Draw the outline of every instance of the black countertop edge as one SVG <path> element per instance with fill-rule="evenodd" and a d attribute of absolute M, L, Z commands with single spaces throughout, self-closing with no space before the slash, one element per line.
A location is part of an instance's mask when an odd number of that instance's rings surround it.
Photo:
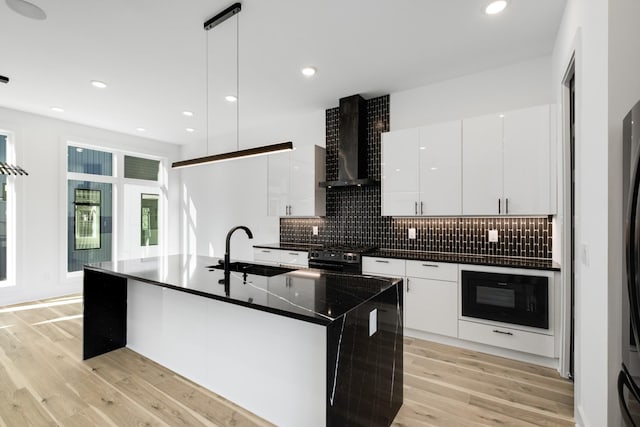
<path fill-rule="evenodd" d="M 260 244 L 253 245 L 254 248 L 259 248 L 281 250 L 309 251 L 311 249 L 315 249 L 320 248 L 324 245 L 320 244 L 300 243 L 293 243 L 284 242 L 280 243 Z"/>
<path fill-rule="evenodd" d="M 402 250 L 386 249 L 382 248 L 364 255 L 365 256 L 411 260 L 440 262 L 491 266 L 500 267 L 530 269 L 552 271 L 561 271 L 561 266 L 557 263 L 551 260 L 535 258 L 510 257 L 483 255 L 436 252 Z"/>

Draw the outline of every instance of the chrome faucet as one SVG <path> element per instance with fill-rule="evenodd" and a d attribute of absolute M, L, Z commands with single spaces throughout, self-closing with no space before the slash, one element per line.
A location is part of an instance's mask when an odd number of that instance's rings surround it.
<path fill-rule="evenodd" d="M 253 239 L 253 235 L 251 231 L 248 227 L 244 226 L 238 226 L 233 228 L 227 233 L 226 240 L 224 260 L 224 275 L 226 283 L 229 283 L 230 269 L 230 240 L 232 235 L 236 230 L 241 229 L 245 231 L 249 239 Z"/>

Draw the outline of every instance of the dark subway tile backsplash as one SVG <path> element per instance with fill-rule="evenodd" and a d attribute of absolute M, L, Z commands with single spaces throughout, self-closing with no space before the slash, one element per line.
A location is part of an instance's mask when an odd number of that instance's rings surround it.
<path fill-rule="evenodd" d="M 327 190 L 327 207 L 326 218 L 280 218 L 280 242 L 371 245 L 383 248 L 409 250 L 447 252 L 488 255 L 551 258 L 551 219 L 546 217 L 534 218 L 488 217 L 450 217 L 442 218 L 420 217 L 397 218 L 381 216 L 381 191 L 379 186 L 341 187 Z M 369 154 L 368 165 L 370 178 L 380 179 L 380 148 L 381 132 L 389 131 L 389 95 L 367 100 L 367 133 Z M 337 180 L 338 108 L 326 110 L 326 180 Z M 498 230 L 498 243 L 488 243 L 488 232 L 491 228 Z M 416 239 L 408 239 L 408 228 L 416 228 Z M 319 236 L 312 236 L 312 226 L 319 226 Z"/>

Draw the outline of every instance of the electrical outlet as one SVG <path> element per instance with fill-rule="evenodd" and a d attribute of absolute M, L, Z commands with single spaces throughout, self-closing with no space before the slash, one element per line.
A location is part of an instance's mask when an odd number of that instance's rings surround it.
<path fill-rule="evenodd" d="M 409 228 L 408 231 L 408 238 L 411 239 L 416 239 L 416 228 Z"/>
<path fill-rule="evenodd" d="M 488 236 L 489 242 L 498 242 L 498 230 L 494 229 L 488 231 Z"/>
<path fill-rule="evenodd" d="M 319 232 L 318 228 L 320 227 L 316 226 L 312 226 L 312 234 L 315 236 L 317 236 Z"/>

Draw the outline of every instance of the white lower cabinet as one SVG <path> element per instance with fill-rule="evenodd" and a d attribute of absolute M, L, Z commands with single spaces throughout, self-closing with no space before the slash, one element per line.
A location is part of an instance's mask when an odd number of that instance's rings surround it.
<path fill-rule="evenodd" d="M 293 266 L 297 266 L 307 268 L 308 266 L 308 252 L 304 251 L 298 251 L 278 249 L 262 248 L 254 248 L 254 261 L 270 264 L 277 265 L 283 264 Z"/>
<path fill-rule="evenodd" d="M 458 337 L 458 264 L 417 261 L 410 260 L 406 262 L 406 288 L 405 309 L 406 313 L 405 326 L 412 329 L 453 337 Z"/>
<path fill-rule="evenodd" d="M 509 349 L 548 357 L 552 358 L 555 357 L 555 340 L 553 335 L 549 335 L 519 330 L 506 327 L 485 324 L 468 321 L 460 320 L 458 325 L 459 329 L 459 338 L 467 340 Z"/>
<path fill-rule="evenodd" d="M 457 290 L 457 282 L 408 277 L 406 280 L 405 309 L 406 314 L 405 325 L 408 328 L 454 337 L 458 337 Z"/>
<path fill-rule="evenodd" d="M 391 277 L 405 277 L 405 260 L 400 259 L 373 257 L 362 257 L 362 272 L 366 275 L 373 275 Z"/>

